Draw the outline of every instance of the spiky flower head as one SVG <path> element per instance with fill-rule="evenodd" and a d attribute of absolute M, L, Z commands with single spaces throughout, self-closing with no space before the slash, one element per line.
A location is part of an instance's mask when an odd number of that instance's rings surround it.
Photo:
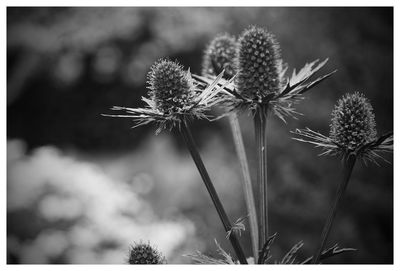
<path fill-rule="evenodd" d="M 129 252 L 129 258 L 128 260 L 129 264 L 164 264 L 166 261 L 164 256 L 157 250 L 150 245 L 151 244 L 140 243 L 136 244 L 136 243 L 130 247 Z"/>
<path fill-rule="evenodd" d="M 325 150 L 321 155 L 337 155 L 343 158 L 347 158 L 351 155 L 361 158 L 364 162 L 369 161 L 376 162 L 377 158 L 387 161 L 378 153 L 385 152 L 393 152 L 393 131 L 377 137 L 375 118 L 371 104 L 362 93 L 356 92 L 352 94 L 346 94 L 340 99 L 339 99 L 332 112 L 332 118 L 330 126 L 330 132 L 329 137 L 308 128 L 304 129 L 297 129 L 293 133 L 301 137 L 292 139 L 312 144 Z"/>
<path fill-rule="evenodd" d="M 331 114 L 332 118 L 330 126 L 330 138 L 338 144 L 346 148 L 350 151 L 356 150 L 362 146 L 375 140 L 377 135 L 375 122 L 375 118 L 371 104 L 365 96 L 358 92 L 351 94 L 347 93 L 340 99 L 338 101 Z"/>
<path fill-rule="evenodd" d="M 166 113 L 174 113 L 183 111 L 184 109 L 193 105 L 194 101 L 193 102 L 194 95 L 193 88 L 187 74 L 181 65 L 175 62 L 169 60 L 161 59 L 152 66 L 148 75 L 148 81 L 150 92 L 149 94 L 154 103 L 155 107 L 161 112 Z"/>
<path fill-rule="evenodd" d="M 216 76 L 224 70 L 223 78 L 228 79 L 232 78 L 236 73 L 236 64 L 237 42 L 234 36 L 225 33 L 216 36 L 209 44 L 206 49 L 203 57 L 202 70 L 202 75 L 205 76 L 209 75 Z"/>
<path fill-rule="evenodd" d="M 263 28 L 252 26 L 243 32 L 239 39 L 238 56 L 238 73 L 236 82 L 238 92 L 246 97 L 259 100 L 272 93 L 278 93 L 282 86 L 281 76 L 282 68 L 282 63 L 279 44 L 275 39 L 274 35 Z"/>
<path fill-rule="evenodd" d="M 125 113 L 116 115 L 110 114 L 102 114 L 102 116 L 124 118 L 132 118 L 136 124 L 133 128 L 151 123 L 157 124 L 156 135 L 165 129 L 171 130 L 174 126 L 180 128 L 182 123 L 190 120 L 194 118 L 208 118 L 207 112 L 215 105 L 221 101 L 219 94 L 226 86 L 227 82 L 221 83 L 222 77 L 222 73 L 212 80 L 212 83 L 204 89 L 200 89 L 199 84 L 194 81 L 189 70 L 185 72 L 180 64 L 169 60 L 161 59 L 152 66 L 147 77 L 148 81 L 149 97 L 141 97 L 147 106 L 141 108 L 133 108 L 117 106 L 113 106 L 110 110 L 126 112 Z"/>

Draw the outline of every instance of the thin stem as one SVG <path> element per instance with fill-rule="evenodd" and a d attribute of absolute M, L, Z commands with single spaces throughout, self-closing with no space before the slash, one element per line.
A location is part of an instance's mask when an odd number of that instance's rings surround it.
<path fill-rule="evenodd" d="M 203 163 L 190 131 L 185 121 L 183 123 L 180 130 L 182 135 L 200 174 L 217 211 L 226 232 L 231 231 L 231 233 L 229 236 L 229 239 L 238 258 L 241 264 L 247 264 L 247 261 L 236 234 L 232 229 L 232 227 L 228 217 L 218 196 L 213 184 Z"/>
<path fill-rule="evenodd" d="M 238 118 L 236 113 L 229 114 L 229 120 L 234 140 L 236 150 L 239 160 L 243 177 L 242 182 L 244 192 L 244 196 L 247 209 L 249 215 L 250 233 L 251 237 L 254 261 L 256 264 L 258 261 L 258 247 L 259 237 L 257 220 L 257 216 L 254 197 L 248 162 L 244 146 L 242 135 Z"/>
<path fill-rule="evenodd" d="M 265 106 L 258 109 L 255 113 L 254 119 L 256 144 L 258 160 L 258 169 L 257 180 L 259 195 L 259 237 L 259 251 L 261 251 L 264 244 L 269 236 L 268 221 L 268 205 L 267 172 L 267 138 L 266 134 L 267 122 L 267 112 L 268 108 Z"/>
<path fill-rule="evenodd" d="M 326 243 L 329 234 L 341 199 L 344 193 L 349 182 L 350 178 L 354 165 L 356 161 L 356 155 L 350 155 L 343 159 L 343 181 L 339 184 L 334 201 L 332 205 L 323 230 L 321 237 L 319 246 L 317 251 L 315 252 L 312 263 L 315 264 L 320 261 L 321 254 Z"/>

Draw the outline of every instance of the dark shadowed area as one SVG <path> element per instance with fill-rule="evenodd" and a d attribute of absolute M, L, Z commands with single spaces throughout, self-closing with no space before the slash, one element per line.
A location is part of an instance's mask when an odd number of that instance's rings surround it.
<path fill-rule="evenodd" d="M 100 113 L 110 113 L 109 108 L 114 105 L 133 107 L 144 106 L 140 96 L 146 96 L 146 75 L 153 62 L 162 57 L 177 60 L 196 74 L 201 73 L 201 58 L 206 45 L 216 34 L 226 32 L 238 36 L 249 24 L 265 27 L 275 34 L 281 46 L 283 59 L 289 66 L 289 73 L 316 59 L 330 58 L 322 73 L 337 69 L 337 73 L 306 94 L 306 98 L 297 108 L 303 115 L 284 123 L 272 115 L 268 124 L 268 170 L 270 194 L 270 231 L 279 233 L 271 250 L 272 259 L 280 259 L 294 245 L 303 239 L 304 245 L 297 256 L 299 260 L 311 256 L 315 249 L 340 176 L 340 161 L 334 157 L 318 156 L 320 150 L 291 139 L 293 129 L 308 127 L 325 134 L 329 133 L 330 114 L 337 99 L 347 92 L 361 91 L 370 99 L 375 112 L 378 135 L 393 130 L 393 8 L 260 8 L 7 8 L 7 263 L 123 263 L 127 261 L 129 245 L 140 241 L 152 243 L 165 255 L 169 263 L 191 263 L 190 258 L 183 256 L 198 251 L 217 257 L 215 239 L 233 255 L 219 219 L 195 166 L 180 137 L 173 133 L 164 132 L 155 137 L 153 125 L 130 129 L 132 123 L 129 119 L 105 118 Z M 325 261 L 329 263 L 393 263 L 393 165 L 380 160 L 379 165 L 357 163 L 327 244 L 356 248 L 356 252 L 342 254 Z M 247 216 L 240 179 L 241 175 L 227 118 L 215 122 L 194 121 L 192 131 L 215 186 L 232 221 Z M 255 180 L 256 157 L 253 124 L 248 115 L 242 115 L 240 119 L 251 170 Z M 251 256 L 250 235 L 246 230 L 240 238 L 247 256 Z M 385 159 L 392 163 L 392 154 Z"/>

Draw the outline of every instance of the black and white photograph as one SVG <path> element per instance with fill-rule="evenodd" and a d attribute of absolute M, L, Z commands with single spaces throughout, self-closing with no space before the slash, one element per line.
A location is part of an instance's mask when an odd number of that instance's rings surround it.
<path fill-rule="evenodd" d="M 394 126 L 394 35 L 395 6 L 30 6 L 15 6 L 10 2 L 4 7 L 6 15 L 5 69 L 6 91 L 4 114 L 6 130 L 4 188 L 5 260 L 6 265 L 48 264 L 183 265 L 262 265 L 313 265 L 396 264 L 395 255 Z"/>

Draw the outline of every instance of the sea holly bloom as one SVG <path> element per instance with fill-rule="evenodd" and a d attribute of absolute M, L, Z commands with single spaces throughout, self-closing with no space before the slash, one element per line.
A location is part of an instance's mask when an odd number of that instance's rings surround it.
<path fill-rule="evenodd" d="M 375 118 L 372 107 L 368 100 L 364 96 L 364 95 L 357 92 L 353 94 L 346 94 L 343 98 L 339 100 L 332 113 L 332 119 L 330 127 L 330 138 L 339 145 L 344 147 L 349 152 L 356 152 L 361 147 L 366 144 L 375 141 L 377 133 L 376 129 Z"/>
<path fill-rule="evenodd" d="M 166 60 L 160 60 L 153 65 L 148 75 L 149 94 L 151 99 L 154 103 L 154 106 L 161 112 L 167 115 L 183 112 L 188 108 L 192 107 L 194 103 L 194 98 L 195 94 L 193 84 L 188 76 L 184 71 L 180 64 Z"/>
<path fill-rule="evenodd" d="M 262 28 L 253 26 L 243 32 L 239 39 L 238 56 L 238 74 L 236 79 L 237 89 L 238 93 L 247 98 L 250 99 L 261 102 L 267 97 L 278 92 L 283 84 L 283 68 L 279 45 L 273 34 Z"/>
<path fill-rule="evenodd" d="M 283 64 L 280 47 L 273 34 L 263 28 L 252 26 L 243 32 L 239 39 L 238 56 L 238 71 L 236 83 L 236 88 L 231 94 L 237 98 L 232 103 L 233 108 L 245 109 L 254 112 L 258 110 L 264 111 L 270 108 L 275 115 L 285 121 L 285 116 L 290 116 L 294 117 L 298 114 L 292 106 L 302 99 L 302 94 L 309 90 L 316 85 L 334 73 L 335 71 L 311 81 L 308 80 L 327 63 L 327 59 L 319 64 L 317 60 L 304 66 L 298 73 L 294 70 L 291 77 L 286 76 L 287 66 Z"/>
<path fill-rule="evenodd" d="M 308 128 L 304 129 L 297 129 L 294 133 L 302 138 L 293 138 L 296 140 L 312 144 L 317 147 L 321 147 L 324 151 L 321 155 L 339 155 L 342 159 L 343 178 L 338 187 L 335 198 L 327 217 L 321 236 L 318 248 L 315 253 L 312 259 L 313 264 L 319 263 L 323 250 L 332 227 L 333 223 L 340 201 L 344 194 L 352 173 L 355 164 L 358 158 L 375 162 L 377 158 L 383 159 L 378 152 L 389 152 L 393 150 L 393 133 L 391 132 L 378 138 L 375 126 L 375 118 L 372 107 L 370 103 L 363 94 L 356 92 L 352 94 L 345 94 L 337 103 L 332 112 L 332 116 L 329 136 L 323 135 Z"/>
<path fill-rule="evenodd" d="M 237 68 L 236 63 L 237 43 L 236 38 L 226 33 L 216 36 L 208 45 L 204 53 L 202 65 L 202 75 L 207 76 L 207 75 L 216 76 L 224 71 L 223 78 L 228 80 L 233 77 L 236 73 Z"/>
<path fill-rule="evenodd" d="M 165 258 L 157 249 L 153 248 L 150 244 L 140 243 L 135 244 L 130 247 L 129 250 L 129 254 L 128 263 L 131 264 L 163 264 L 167 263 Z"/>
<path fill-rule="evenodd" d="M 382 158 L 378 152 L 390 152 L 393 148 L 393 132 L 388 133 L 378 138 L 376 129 L 375 118 L 371 104 L 366 97 L 362 93 L 356 92 L 352 94 L 347 93 L 338 101 L 333 110 L 331 116 L 330 132 L 329 137 L 308 128 L 304 129 L 298 129 L 293 133 L 302 137 L 293 139 L 312 144 L 323 149 L 322 155 L 337 155 L 341 157 L 347 157 L 350 155 L 354 155 L 366 161 L 376 161 L 376 158 Z"/>
<path fill-rule="evenodd" d="M 185 72 L 180 64 L 169 60 L 159 59 L 151 68 L 147 76 L 148 80 L 149 97 L 141 97 L 146 104 L 145 108 L 132 108 L 117 106 L 113 106 L 110 110 L 126 112 L 126 115 L 115 115 L 103 114 L 103 116 L 132 118 L 136 124 L 133 128 L 155 122 L 158 126 L 156 135 L 165 129 L 171 130 L 175 126 L 180 127 L 183 121 L 189 121 L 194 118 L 208 118 L 207 111 L 214 105 L 220 101 L 216 96 L 222 89 L 226 83 L 219 86 L 216 84 L 221 81 L 222 74 L 215 79 L 205 90 L 199 90 L 198 85 L 193 79 L 189 70 Z"/>

